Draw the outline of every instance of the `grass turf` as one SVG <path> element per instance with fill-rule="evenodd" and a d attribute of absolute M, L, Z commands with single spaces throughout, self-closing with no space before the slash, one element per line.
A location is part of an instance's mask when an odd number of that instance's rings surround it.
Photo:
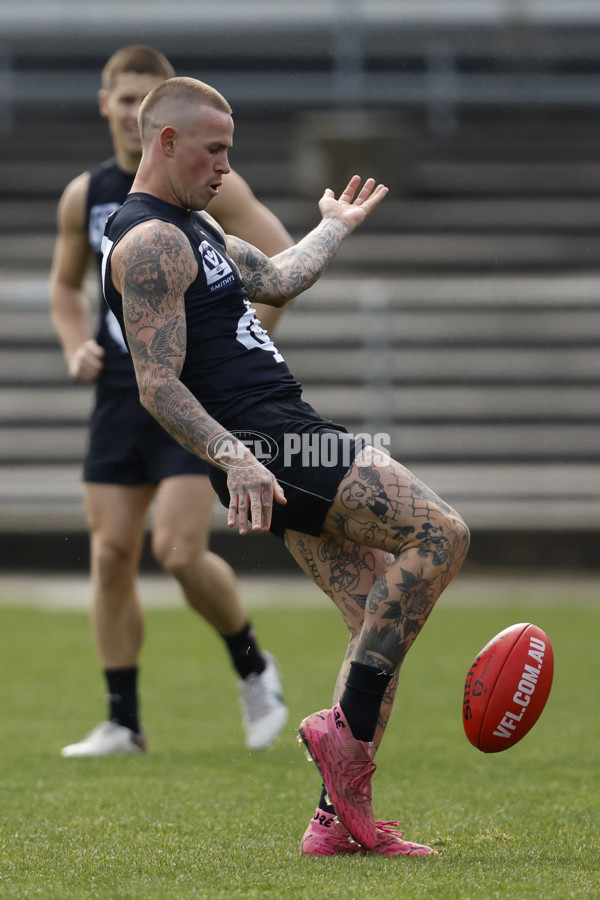
<path fill-rule="evenodd" d="M 318 800 L 320 778 L 296 741 L 296 726 L 304 715 L 328 704 L 345 645 L 345 633 L 336 612 L 323 604 L 253 609 L 253 618 L 264 646 L 278 655 L 285 684 L 291 722 L 275 746 L 262 754 L 250 754 L 243 746 L 234 679 L 219 640 L 185 608 L 150 609 L 142 670 L 142 711 L 151 749 L 146 757 L 63 761 L 59 747 L 78 738 L 104 717 L 103 687 L 84 612 L 39 610 L 24 606 L 0 605 L 2 704 L 0 743 L 0 898 L 187 900 L 194 898 L 397 898 L 537 900 L 600 897 L 600 768 L 598 764 L 600 656 L 597 649 L 600 620 L 596 589 L 573 598 L 566 589 L 563 603 L 544 603 L 544 593 L 500 587 L 478 602 L 462 602 L 458 583 L 448 604 L 441 601 L 406 662 L 394 713 L 379 755 L 374 784 L 375 810 L 378 818 L 402 819 L 408 839 L 434 843 L 440 856 L 424 859 L 357 857 L 309 859 L 299 857 L 299 841 Z M 534 621 L 548 632 L 555 648 L 555 684 L 542 718 L 522 743 L 502 754 L 481 755 L 465 739 L 460 716 L 465 673 L 475 653 L 498 630 L 517 621 Z"/>

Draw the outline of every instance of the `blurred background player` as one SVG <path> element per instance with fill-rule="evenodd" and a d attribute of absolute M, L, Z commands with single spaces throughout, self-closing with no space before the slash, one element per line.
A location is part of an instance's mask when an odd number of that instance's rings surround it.
<path fill-rule="evenodd" d="M 144 633 L 144 619 L 137 589 L 137 578 L 149 510 L 153 500 L 152 552 L 164 570 L 176 578 L 187 601 L 223 638 L 239 678 L 240 701 L 247 747 L 259 750 L 272 742 L 288 720 L 279 675 L 274 657 L 259 648 L 230 565 L 207 549 L 214 496 L 204 463 L 180 447 L 140 405 L 133 366 L 116 321 L 102 300 L 97 334 L 93 337 L 94 317 L 85 286 L 86 273 L 94 255 L 100 260 L 100 243 L 107 215 L 122 204 L 132 184 L 142 154 L 136 115 L 148 91 L 175 73 L 166 56 L 147 46 L 135 45 L 119 49 L 103 67 L 99 104 L 101 115 L 107 119 L 115 156 L 74 179 L 65 189 L 58 206 L 58 230 L 50 279 L 51 314 L 73 380 L 96 383 L 96 395 L 84 468 L 84 504 L 91 541 L 92 624 L 108 690 L 108 718 L 79 742 L 62 748 L 62 756 L 94 756 L 144 752 L 146 742 L 139 715 L 138 668 Z M 238 173 L 230 172 L 209 210 L 226 231 L 251 242 L 271 257 L 294 243 L 278 219 L 258 200 Z M 270 330 L 281 311 L 257 306 L 258 318 Z"/>

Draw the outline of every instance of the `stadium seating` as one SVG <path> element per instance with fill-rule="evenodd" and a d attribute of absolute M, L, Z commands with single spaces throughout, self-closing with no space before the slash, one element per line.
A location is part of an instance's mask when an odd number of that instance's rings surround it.
<path fill-rule="evenodd" d="M 600 419 L 597 400 L 600 383 L 600 286 L 594 249 L 600 216 L 600 140 L 597 127 L 600 56 L 594 57 L 594 29 L 544 27 L 527 46 L 526 31 L 495 30 L 482 20 L 449 30 L 447 23 L 386 27 L 372 21 L 362 49 L 368 64 L 355 84 L 354 107 L 330 63 L 336 36 L 315 12 L 304 24 L 279 22 L 281 35 L 295 33 L 295 52 L 284 60 L 265 29 L 254 31 L 251 42 L 234 32 L 225 62 L 212 45 L 205 53 L 207 71 L 195 72 L 221 87 L 238 108 L 233 163 L 296 236 L 315 224 L 318 180 L 338 188 L 349 168 L 373 157 L 378 175 L 391 183 L 392 195 L 341 251 L 322 282 L 295 303 L 282 322 L 276 339 L 313 404 L 354 431 L 389 432 L 392 452 L 462 511 L 476 535 L 492 535 L 498 562 L 505 546 L 498 536 L 540 535 L 554 546 L 570 534 L 579 546 L 599 531 Z M 48 319 L 45 281 L 52 249 L 56 201 L 67 180 L 111 150 L 92 103 L 99 65 L 115 44 L 100 31 L 96 47 L 84 55 L 65 51 L 63 65 L 56 63 L 60 45 L 37 55 L 13 41 L 12 68 L 19 73 L 22 106 L 0 108 L 0 124 L 11 137 L 0 146 L 0 307 L 2 314 L 0 369 L 0 534 L 83 534 L 79 473 L 92 390 L 70 384 Z M 177 69 L 191 71 L 190 41 L 178 44 Z M 45 65 L 48 95 L 33 90 Z M 431 47 L 451 68 L 431 68 Z M 167 30 L 160 45 L 172 55 L 173 38 Z M 223 528 L 222 513 L 215 511 L 217 531 Z M 573 104 L 573 81 L 581 87 Z"/>

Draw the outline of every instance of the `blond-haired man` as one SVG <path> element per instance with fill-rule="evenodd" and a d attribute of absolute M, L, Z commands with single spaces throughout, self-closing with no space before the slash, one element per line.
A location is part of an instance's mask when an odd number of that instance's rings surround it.
<path fill-rule="evenodd" d="M 374 820 L 371 789 L 375 753 L 389 717 L 400 667 L 441 593 L 460 568 L 468 548 L 468 529 L 459 515 L 398 462 L 324 418 L 302 399 L 301 387 L 254 315 L 253 301 L 280 306 L 314 284 L 345 239 L 387 195 L 385 186 L 354 176 L 338 198 L 327 188 L 320 201 L 321 222 L 297 244 L 271 258 L 239 238 L 226 234 L 204 210 L 228 176 L 233 133 L 231 107 L 216 90 L 194 79 L 173 77 L 152 91 L 140 108 L 143 155 L 128 201 L 108 220 L 103 242 L 104 293 L 132 353 L 142 404 L 187 449 L 210 463 L 210 478 L 228 514 L 229 526 L 276 533 L 309 577 L 335 601 L 350 631 L 350 644 L 335 688 L 333 706 L 304 718 L 299 731 L 324 780 L 319 807 L 301 842 L 307 856 L 358 852 L 388 855 L 428 855 L 430 847 L 403 841 L 397 831 Z M 335 574 L 350 559 L 362 571 L 361 588 L 334 589 Z M 239 434 L 260 430 L 275 450 L 260 462 Z"/>

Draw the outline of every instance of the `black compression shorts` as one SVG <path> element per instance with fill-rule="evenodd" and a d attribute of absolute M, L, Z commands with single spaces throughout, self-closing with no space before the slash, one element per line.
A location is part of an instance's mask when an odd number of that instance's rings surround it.
<path fill-rule="evenodd" d="M 308 404 L 300 399 L 287 399 L 262 402 L 248 410 L 236 422 L 236 428 L 229 427 L 273 473 L 281 485 L 287 498 L 287 505 L 274 504 L 270 531 L 282 538 L 287 528 L 315 536 L 320 536 L 324 521 L 342 480 L 352 464 L 359 448 L 344 427 L 323 418 Z M 222 504 L 228 508 L 230 499 L 227 487 L 227 473 L 223 470 L 210 465 L 209 476 Z M 219 448 L 215 443 L 213 451 Z"/>
<path fill-rule="evenodd" d="M 96 404 L 91 418 L 88 450 L 84 463 L 84 482 L 125 485 L 158 484 L 166 478 L 181 475 L 207 475 L 209 466 L 200 459 L 187 451 L 176 442 L 141 405 L 137 389 L 117 390 L 98 385 L 96 396 Z"/>

